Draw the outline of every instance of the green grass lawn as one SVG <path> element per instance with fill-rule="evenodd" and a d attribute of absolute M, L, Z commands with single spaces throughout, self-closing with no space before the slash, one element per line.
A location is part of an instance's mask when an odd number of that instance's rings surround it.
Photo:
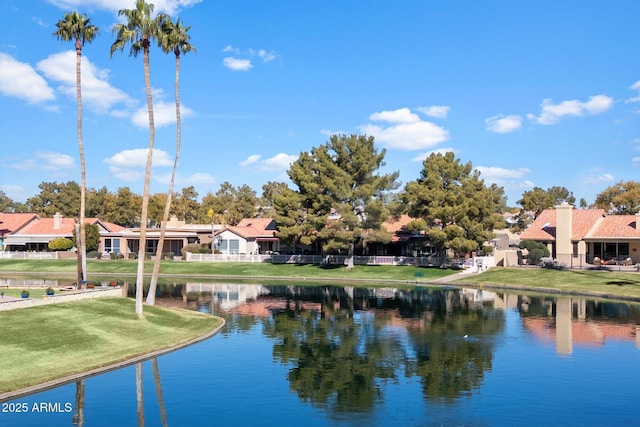
<path fill-rule="evenodd" d="M 138 320 L 133 300 L 125 298 L 103 298 L 94 300 L 29 308 L 0 312 L 0 359 L 2 363 L 0 374 L 0 394 L 122 361 L 157 350 L 183 343 L 212 331 L 223 322 L 218 318 L 184 310 L 171 310 L 155 306 L 144 306 L 144 318 Z"/>
<path fill-rule="evenodd" d="M 434 268 L 421 268 L 410 266 L 356 266 L 350 270 L 343 266 L 324 268 L 314 265 L 279 264 L 263 263 L 223 263 L 171 261 L 162 261 L 160 275 L 212 276 L 283 277 L 291 278 L 342 279 L 347 281 L 351 279 L 392 280 L 416 280 L 416 273 L 421 274 L 420 280 L 429 280 L 455 273 L 457 271 Z M 76 260 L 19 260 L 7 259 L 0 261 L 0 272 L 50 273 L 76 275 Z M 119 260 L 89 260 L 87 264 L 88 273 L 94 275 L 122 274 L 136 275 L 137 261 Z M 147 261 L 145 265 L 145 272 L 151 274 L 153 262 Z"/>
<path fill-rule="evenodd" d="M 29 288 L 28 290 L 30 294 L 28 298 L 35 299 L 42 299 L 46 293 L 46 289 L 42 288 L 43 289 L 37 289 Z M 0 292 L 4 292 L 4 296 L 9 296 L 17 298 L 21 298 L 21 294 L 22 290 L 20 289 L 16 289 L 0 288 Z M 54 294 L 59 294 L 59 292 L 54 291 Z"/>
<path fill-rule="evenodd" d="M 493 268 L 481 274 L 467 276 L 452 283 L 458 285 L 464 284 L 504 286 L 544 290 L 548 289 L 558 291 L 577 293 L 586 293 L 596 295 L 605 295 L 613 297 L 623 297 L 640 298 L 640 274 L 636 273 L 601 270 L 559 270 L 539 268 Z"/>

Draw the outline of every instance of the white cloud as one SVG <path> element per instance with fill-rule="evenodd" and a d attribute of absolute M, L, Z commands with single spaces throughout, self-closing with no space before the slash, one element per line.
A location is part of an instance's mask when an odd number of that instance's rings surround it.
<path fill-rule="evenodd" d="M 253 67 L 249 59 L 241 59 L 233 57 L 224 57 L 223 62 L 224 66 L 232 70 L 237 71 L 247 71 Z"/>
<path fill-rule="evenodd" d="M 178 187 L 181 186 L 192 186 L 211 184 L 215 183 L 215 179 L 211 175 L 207 173 L 195 173 L 191 175 L 187 176 L 183 176 L 178 172 L 174 180 L 174 185 Z M 153 180 L 164 184 L 169 184 L 171 177 L 171 173 L 162 174 L 154 175 L 155 179 Z"/>
<path fill-rule="evenodd" d="M 624 102 L 627 103 L 631 103 L 640 102 L 640 94 L 639 92 L 638 96 L 631 98 L 628 99 Z M 630 87 L 631 90 L 639 91 L 640 93 L 640 80 L 638 80 L 632 85 Z"/>
<path fill-rule="evenodd" d="M 0 53 L 0 93 L 6 96 L 18 98 L 23 100 L 30 104 L 39 104 L 55 100 L 54 90 L 48 86 L 46 80 L 37 73 L 29 64 L 21 62 L 9 55 L 4 53 Z"/>
<path fill-rule="evenodd" d="M 492 116 L 484 120 L 487 126 L 487 131 L 495 133 L 508 133 L 513 132 L 517 130 L 521 127 L 522 121 L 521 117 L 517 115 L 511 115 L 505 116 L 502 114 Z"/>
<path fill-rule="evenodd" d="M 72 169 L 74 166 L 75 161 L 73 157 L 65 154 L 53 152 L 38 152 L 31 157 L 22 161 L 12 162 L 11 168 L 23 170 L 33 170 L 56 171 Z"/>
<path fill-rule="evenodd" d="M 0 190 L 4 192 L 6 196 L 15 201 L 27 201 L 25 200 L 32 195 L 28 194 L 25 188 L 18 185 L 0 185 Z"/>
<path fill-rule="evenodd" d="M 109 71 L 97 67 L 84 55 L 81 63 L 82 95 L 83 104 L 94 111 L 104 114 L 117 104 L 133 105 L 134 101 L 124 92 L 110 85 L 108 81 Z M 76 54 L 74 49 L 51 55 L 37 64 L 37 68 L 47 79 L 55 81 L 60 84 L 56 89 L 75 101 L 76 97 Z"/>
<path fill-rule="evenodd" d="M 602 183 L 613 182 L 614 180 L 614 176 L 610 174 L 606 173 L 599 175 L 590 175 L 582 177 L 581 183 L 585 184 L 598 184 Z"/>
<path fill-rule="evenodd" d="M 154 102 L 153 106 L 154 112 L 154 127 L 159 128 L 176 123 L 176 114 L 175 103 L 167 102 L 160 100 Z M 144 106 L 135 111 L 131 116 L 131 120 L 134 125 L 140 128 L 149 128 L 149 119 L 148 108 Z M 194 111 L 180 103 L 181 119 L 191 116 Z"/>
<path fill-rule="evenodd" d="M 258 52 L 258 56 L 265 62 L 269 62 L 275 59 L 276 57 L 276 55 L 272 52 L 268 52 L 265 50 L 259 50 Z"/>
<path fill-rule="evenodd" d="M 130 9 L 134 8 L 135 2 L 131 0 L 46 0 L 50 3 L 64 10 L 90 10 L 101 9 L 116 12 L 121 9 Z M 164 12 L 172 15 L 181 9 L 192 6 L 203 1 L 201 0 L 154 0 L 150 3 L 154 4 L 154 12 Z"/>
<path fill-rule="evenodd" d="M 291 155 L 284 153 L 279 153 L 274 156 L 265 160 L 261 160 L 262 156 L 257 154 L 251 155 L 246 159 L 240 163 L 240 166 L 246 167 L 265 172 L 280 172 L 288 170 L 290 166 L 299 157 L 296 155 Z"/>
<path fill-rule="evenodd" d="M 416 110 L 428 116 L 436 118 L 447 118 L 450 108 L 449 106 L 430 106 L 428 107 L 420 107 Z"/>
<path fill-rule="evenodd" d="M 103 161 L 109 166 L 110 172 L 116 177 L 125 181 L 133 181 L 143 179 L 146 165 L 148 148 L 124 150 Z M 173 166 L 173 160 L 166 151 L 158 149 L 153 149 L 152 167 L 165 166 Z"/>
<path fill-rule="evenodd" d="M 388 127 L 371 124 L 359 126 L 359 130 L 364 133 L 375 137 L 376 141 L 390 148 L 405 150 L 416 150 L 433 148 L 440 143 L 449 139 L 449 131 L 433 123 L 421 120 L 417 115 L 413 113 L 407 108 L 402 108 L 397 110 L 377 112 L 372 114 L 369 118 L 373 120 L 383 121 L 391 123 Z"/>
<path fill-rule="evenodd" d="M 262 155 L 255 154 L 254 155 L 250 155 L 247 159 L 239 163 L 240 166 L 248 166 L 254 164 L 255 164 L 260 160 L 261 156 Z"/>
<path fill-rule="evenodd" d="M 416 156 L 411 159 L 412 162 L 422 162 L 432 154 L 440 154 L 444 155 L 448 152 L 453 152 L 454 154 L 458 154 L 460 150 L 457 150 L 451 147 L 443 147 L 423 153 L 422 153 Z"/>
<path fill-rule="evenodd" d="M 640 166 L 640 157 L 636 157 L 632 158 L 632 163 L 637 166 Z"/>
<path fill-rule="evenodd" d="M 409 108 L 400 108 L 400 109 L 388 111 L 377 112 L 370 115 L 369 119 L 375 121 L 384 121 L 392 123 L 412 123 L 419 122 L 420 120 L 419 116 L 411 112 Z"/>
<path fill-rule="evenodd" d="M 543 125 L 550 125 L 558 123 L 563 116 L 582 116 L 585 114 L 590 114 L 592 115 L 599 114 L 609 109 L 613 105 L 614 99 L 605 95 L 598 95 L 590 97 L 586 103 L 578 100 L 569 100 L 563 101 L 554 105 L 551 99 L 544 99 L 541 105 L 541 114 L 538 116 L 531 114 L 526 115 L 529 119 Z"/>
<path fill-rule="evenodd" d="M 497 183 L 501 183 L 507 180 L 523 178 L 523 177 L 531 172 L 529 169 L 525 168 L 511 169 L 507 169 L 499 167 L 491 167 L 479 166 L 476 168 L 480 173 L 483 180 L 490 182 Z"/>

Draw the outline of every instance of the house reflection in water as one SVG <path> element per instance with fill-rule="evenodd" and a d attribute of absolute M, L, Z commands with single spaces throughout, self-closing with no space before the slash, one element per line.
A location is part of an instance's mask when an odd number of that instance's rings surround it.
<path fill-rule="evenodd" d="M 507 295 L 504 299 L 496 299 L 496 304 L 503 304 L 504 308 L 517 308 L 520 313 L 524 327 L 536 337 L 542 341 L 555 342 L 557 354 L 568 355 L 572 354 L 574 346 L 603 346 L 608 341 L 635 341 L 636 348 L 640 349 L 640 306 L 589 300 L 582 298 L 562 297 L 551 299 Z"/>

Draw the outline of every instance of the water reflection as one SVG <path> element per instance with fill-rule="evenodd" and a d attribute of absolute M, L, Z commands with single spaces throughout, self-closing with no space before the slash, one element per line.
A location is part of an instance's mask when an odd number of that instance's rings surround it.
<path fill-rule="evenodd" d="M 480 290 L 364 288 L 328 286 L 270 286 L 239 284 L 186 283 L 160 289 L 158 303 L 209 312 L 228 318 L 224 333 L 228 335 L 238 330 L 248 330 L 259 323 L 263 334 L 273 340 L 273 358 L 279 363 L 291 366 L 287 376 L 291 388 L 302 401 L 328 408 L 332 412 L 367 412 L 384 397 L 382 391 L 387 382 L 396 383 L 403 377 L 420 377 L 424 397 L 428 399 L 454 399 L 479 387 L 486 371 L 490 370 L 495 335 L 504 328 L 503 312 L 494 309 L 491 303 L 496 294 Z"/>
<path fill-rule="evenodd" d="M 213 313 L 226 318 L 226 328 L 214 339 L 162 356 L 163 384 L 156 360 L 88 379 L 86 385 L 77 383 L 74 421 L 94 425 L 209 425 L 214 413 L 217 425 L 293 424 L 303 418 L 306 425 L 532 425 L 631 425 L 637 419 L 629 410 L 637 399 L 638 384 L 640 306 L 562 296 L 532 296 L 490 292 L 476 289 L 384 288 L 361 288 L 342 286 L 255 285 L 232 283 L 192 283 L 160 284 L 157 304 Z M 73 401 L 73 390 L 51 390 L 29 398 L 33 401 Z M 600 381 L 593 381 L 593 372 L 616 387 L 603 389 Z M 142 369 L 152 368 L 155 393 L 147 370 L 143 384 Z M 545 412 L 544 421 L 536 416 L 541 407 Z M 134 286 L 127 287 L 133 296 Z"/>
<path fill-rule="evenodd" d="M 559 355 L 572 355 L 575 346 L 603 347 L 607 341 L 632 341 L 640 350 L 640 306 L 620 303 L 589 300 L 585 298 L 564 296 L 560 297 L 539 296 L 535 297 L 509 295 L 505 297 L 505 301 L 501 300 L 499 295 L 496 303 L 506 307 L 511 306 L 519 311 L 524 327 L 541 341 L 555 343 L 556 351 Z"/>

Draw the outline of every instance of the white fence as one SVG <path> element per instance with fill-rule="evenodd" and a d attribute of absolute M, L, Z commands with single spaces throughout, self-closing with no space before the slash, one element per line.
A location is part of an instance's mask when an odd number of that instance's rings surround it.
<path fill-rule="evenodd" d="M 337 265 L 343 265 L 347 263 L 348 256 L 344 255 L 331 255 L 327 256 L 315 255 L 256 255 L 234 254 L 213 254 L 189 253 L 186 254 L 186 261 L 197 262 L 267 262 L 277 264 L 314 264 Z M 438 257 L 410 257 L 388 256 L 354 256 L 354 264 L 359 265 L 403 265 L 426 266 L 441 266 L 442 260 Z"/>
<path fill-rule="evenodd" d="M 0 251 L 0 259 L 58 259 L 58 252 L 38 252 L 16 251 Z"/>

